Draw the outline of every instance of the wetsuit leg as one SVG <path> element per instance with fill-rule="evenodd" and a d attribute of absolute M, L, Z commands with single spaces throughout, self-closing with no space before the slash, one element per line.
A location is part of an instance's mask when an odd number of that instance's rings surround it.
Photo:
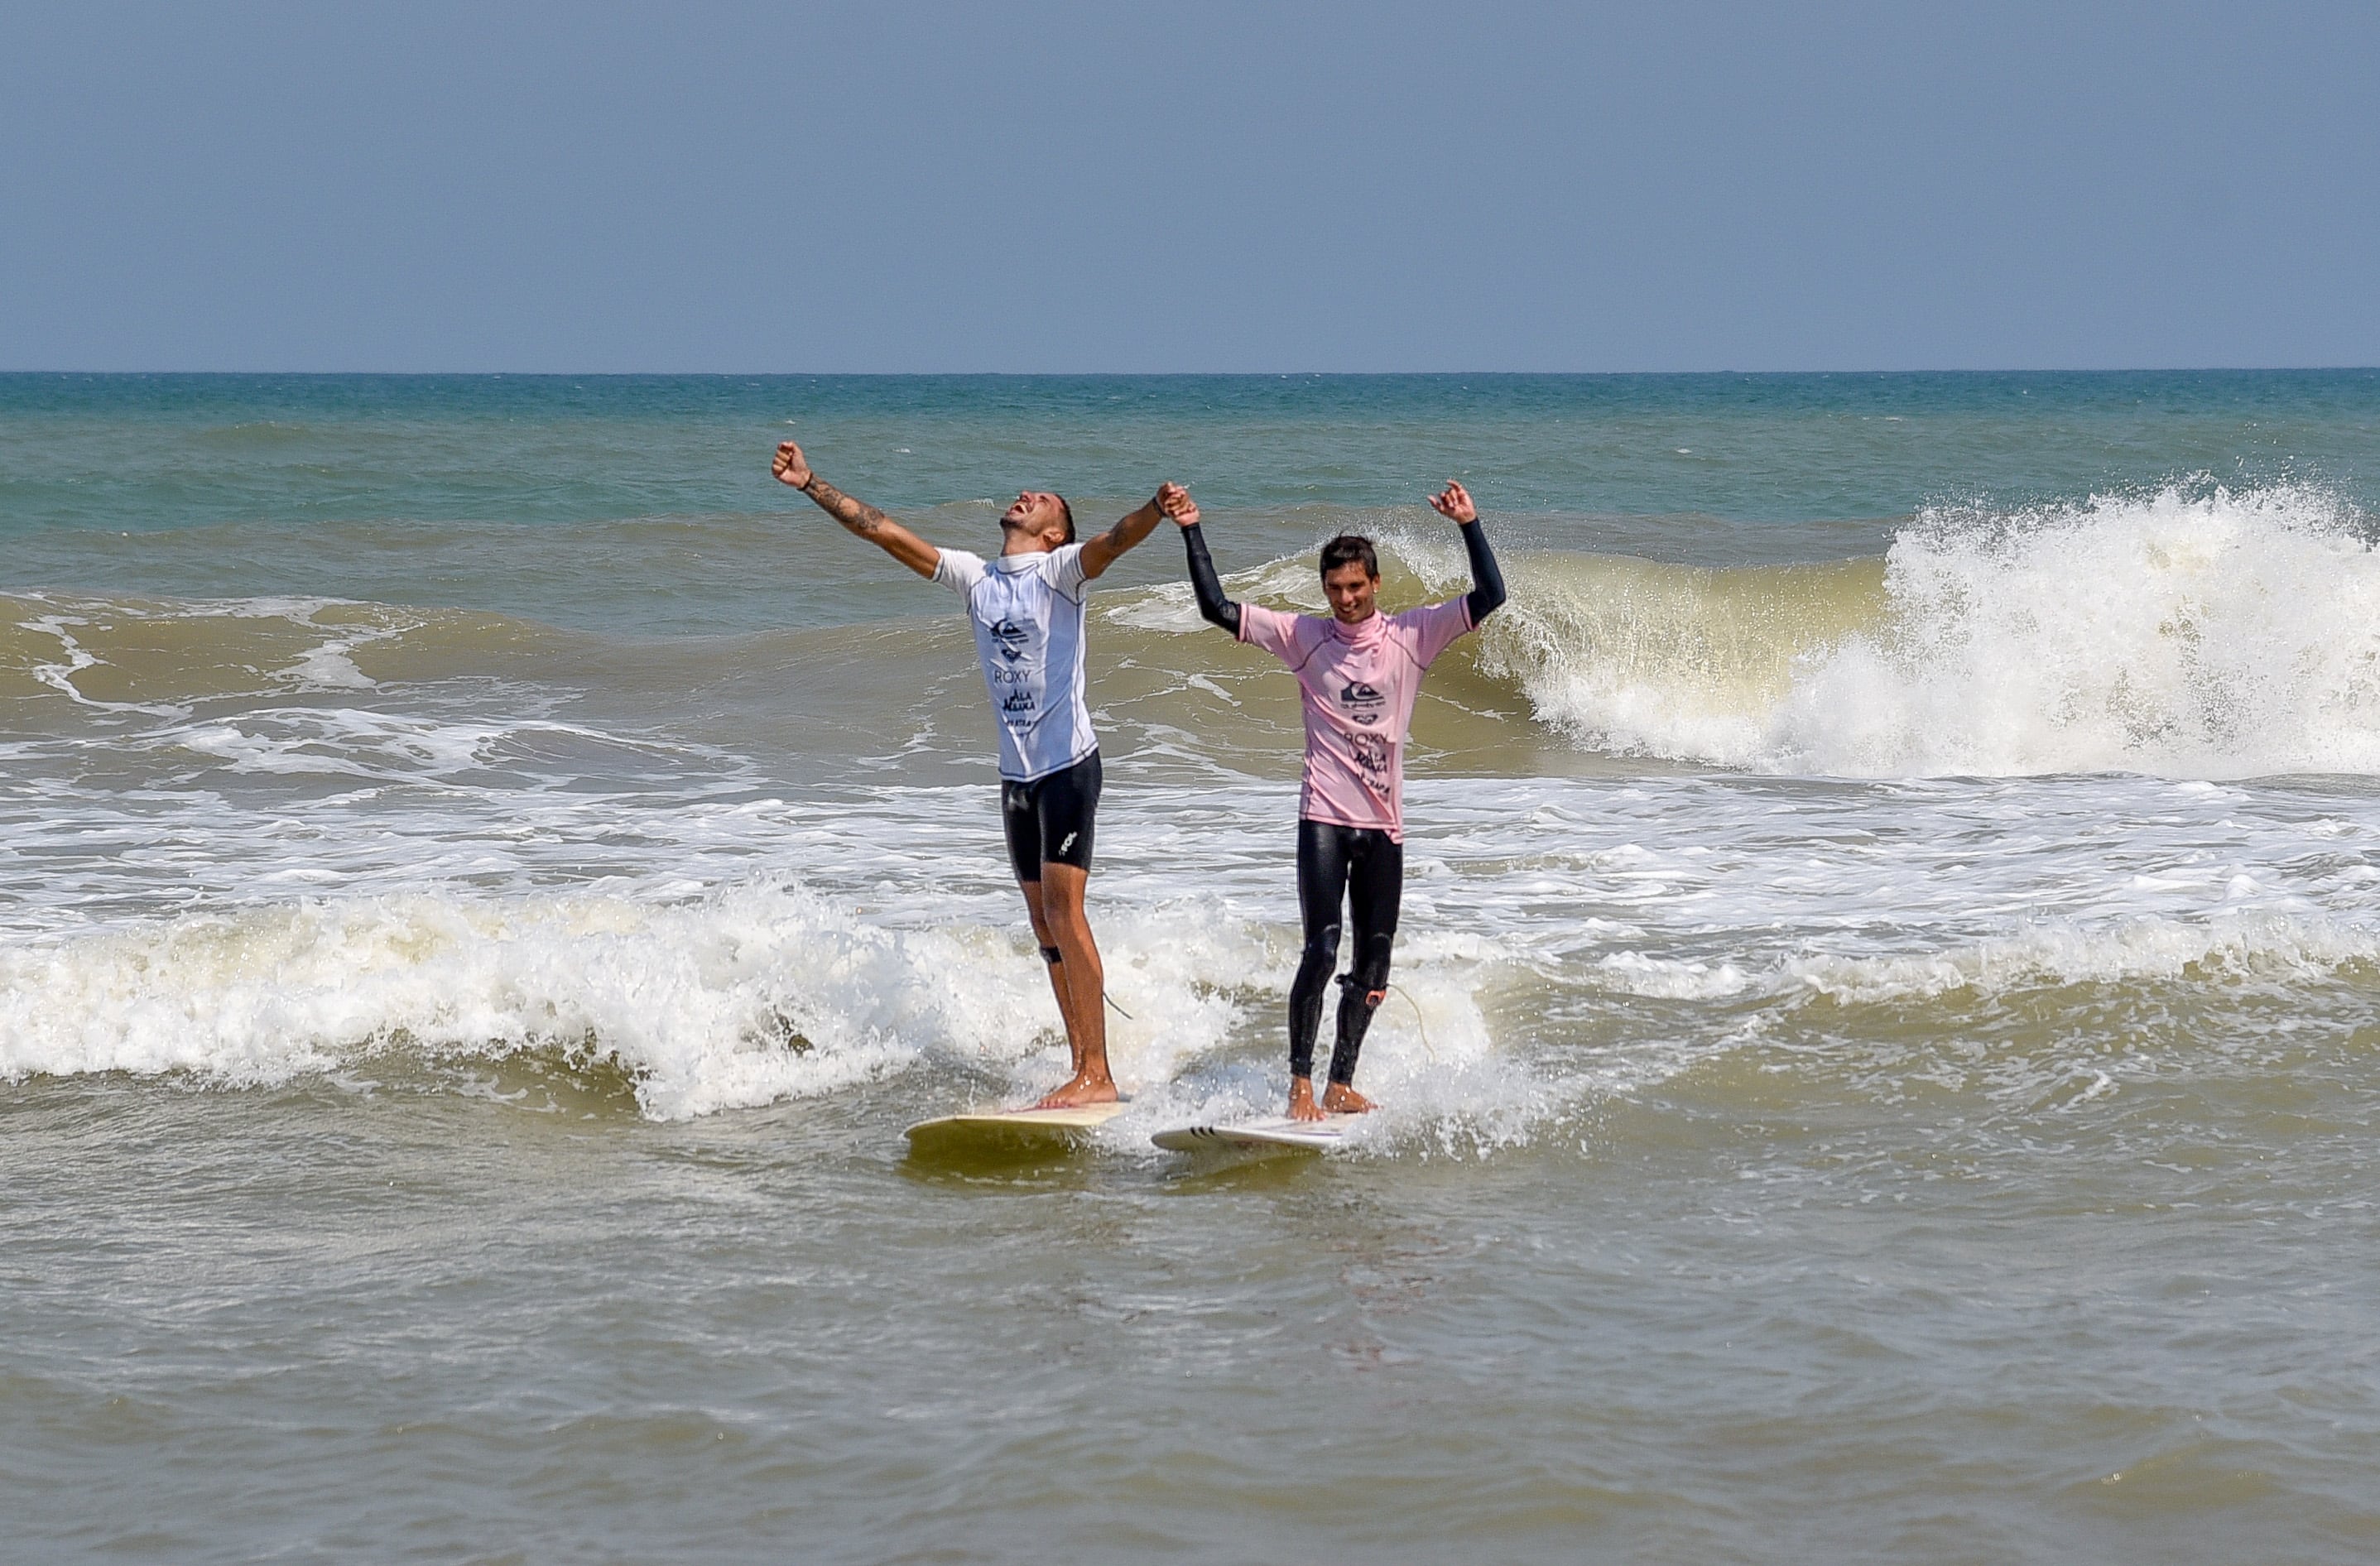
<path fill-rule="evenodd" d="M 1088 872 L 1093 854 L 1096 812 L 1102 789 L 1102 771 L 1099 754 L 1095 751 L 1067 769 L 1027 783 L 1002 782 L 1002 790 L 1003 828 L 1013 869 L 1020 883 L 1040 882 L 1044 863 L 1062 863 Z"/>
<path fill-rule="evenodd" d="M 1347 843 L 1349 829 L 1301 819 L 1298 825 L 1297 872 L 1305 944 L 1301 964 L 1292 988 L 1289 1007 L 1292 1076 L 1311 1079 L 1314 1048 L 1324 995 L 1335 968 L 1341 932 L 1341 908 L 1349 875 Z"/>
<path fill-rule="evenodd" d="M 1041 879 L 1042 842 L 1035 783 L 1003 781 L 1001 786 L 1002 824 L 1006 844 L 1015 878 L 1022 884 L 1038 883 Z"/>
<path fill-rule="evenodd" d="M 1100 754 L 1096 750 L 1071 767 L 1038 781 L 1037 806 L 1039 822 L 1038 835 L 1044 862 L 1064 864 L 1089 872 L 1094 850 L 1096 813 L 1104 783 Z"/>
<path fill-rule="evenodd" d="M 1402 846 L 1378 829 L 1361 832 L 1350 861 L 1349 895 L 1355 944 L 1352 971 L 1340 980 L 1342 990 L 1337 1019 L 1337 1037 L 1330 1069 L 1330 1083 L 1351 1086 L 1363 1041 L 1374 1014 L 1385 997 L 1402 896 Z"/>

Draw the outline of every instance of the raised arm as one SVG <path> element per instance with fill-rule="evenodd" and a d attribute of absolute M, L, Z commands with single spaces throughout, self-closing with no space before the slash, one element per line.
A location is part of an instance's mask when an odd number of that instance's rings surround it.
<path fill-rule="evenodd" d="M 1098 578 L 1125 552 L 1145 540 L 1164 517 L 1163 502 L 1169 492 L 1184 493 L 1180 486 L 1170 482 L 1160 486 L 1156 497 L 1117 522 L 1112 528 L 1085 542 L 1080 559 L 1086 578 Z"/>
<path fill-rule="evenodd" d="M 1475 587 L 1465 598 L 1471 624 L 1475 626 L 1506 601 L 1506 589 L 1472 499 L 1463 485 L 1451 480 L 1445 491 L 1430 499 L 1432 507 L 1457 523 L 1463 542 Z"/>
<path fill-rule="evenodd" d="M 788 441 L 778 445 L 771 469 L 777 480 L 801 491 L 849 531 L 880 546 L 902 564 L 923 577 L 933 577 L 940 560 L 940 551 L 868 504 L 845 494 L 821 480 L 811 469 L 797 443 Z"/>
<path fill-rule="evenodd" d="M 1241 631 L 1241 605 L 1225 597 L 1203 536 L 1198 508 L 1187 492 L 1175 487 L 1176 499 L 1166 504 L 1167 498 L 1160 491 L 1160 502 L 1167 515 L 1179 525 L 1184 540 L 1192 588 L 1203 618 L 1238 637 Z"/>

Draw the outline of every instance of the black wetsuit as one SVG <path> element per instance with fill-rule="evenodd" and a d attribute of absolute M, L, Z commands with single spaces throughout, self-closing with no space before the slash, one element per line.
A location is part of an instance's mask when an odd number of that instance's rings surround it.
<path fill-rule="evenodd" d="M 1305 945 L 1289 1003 L 1292 1077 L 1311 1079 L 1314 1050 L 1327 986 L 1337 965 L 1342 901 L 1349 904 L 1356 941 L 1352 970 L 1338 979 L 1342 991 L 1329 1081 L 1351 1085 L 1363 1039 L 1387 984 L 1402 896 L 1402 845 L 1382 832 L 1303 819 L 1298 823 L 1296 863 Z"/>
<path fill-rule="evenodd" d="M 1100 754 L 1095 749 L 1071 766 L 1026 783 L 1003 780 L 1001 792 L 1005 839 L 1016 879 L 1025 884 L 1040 882 L 1044 864 L 1063 864 L 1088 872 L 1092 863 L 1096 813 L 1103 782 Z"/>
<path fill-rule="evenodd" d="M 1309 1080 L 1325 990 L 1338 962 L 1342 901 L 1351 911 L 1356 941 L 1352 971 L 1339 979 L 1342 989 L 1329 1081 L 1344 1086 L 1352 1083 L 1364 1038 L 1386 989 L 1402 896 L 1402 846 L 1385 831 L 1300 819 L 1296 858 L 1305 947 L 1288 1005 L 1292 1076 Z M 1191 580 L 1202 617 L 1236 636 L 1241 634 L 1240 605 L 1225 598 L 1199 526 L 1183 528 Z M 1475 627 L 1505 601 L 1505 587 L 1480 523 L 1460 526 L 1475 585 L 1466 599 L 1470 621 Z"/>

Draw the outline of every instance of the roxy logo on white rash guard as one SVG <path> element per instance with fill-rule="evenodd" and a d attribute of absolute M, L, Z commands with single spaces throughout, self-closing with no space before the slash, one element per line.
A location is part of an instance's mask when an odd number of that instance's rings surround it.
<path fill-rule="evenodd" d="M 958 591 L 967 607 L 990 700 L 1000 726 L 1000 774 L 1010 781 L 1027 782 L 1071 766 L 1097 747 L 1084 695 L 1083 650 L 1087 582 L 1081 564 L 1082 545 L 1068 545 L 1053 552 L 1002 556 L 988 561 L 964 551 L 941 549 L 933 579 Z"/>

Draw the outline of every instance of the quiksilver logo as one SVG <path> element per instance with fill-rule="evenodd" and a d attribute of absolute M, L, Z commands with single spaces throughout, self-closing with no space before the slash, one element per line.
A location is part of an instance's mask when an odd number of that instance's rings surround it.
<path fill-rule="evenodd" d="M 1384 698 L 1378 690 L 1367 683 L 1360 681 L 1349 681 L 1339 695 L 1342 706 L 1356 722 L 1367 724 L 1377 722 L 1382 714 Z"/>

